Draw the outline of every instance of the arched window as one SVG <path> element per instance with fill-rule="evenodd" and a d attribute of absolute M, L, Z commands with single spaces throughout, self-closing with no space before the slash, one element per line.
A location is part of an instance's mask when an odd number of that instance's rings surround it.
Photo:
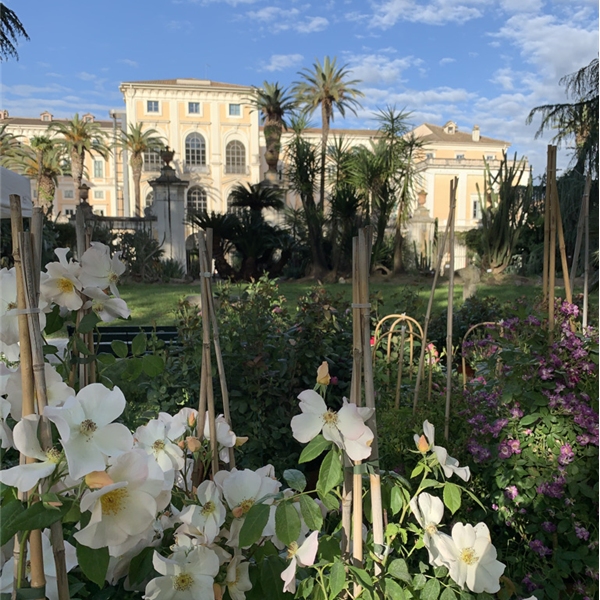
<path fill-rule="evenodd" d="M 185 144 L 185 161 L 188 166 L 206 166 L 206 145 L 204 137 L 197 133 L 192 133 L 186 137 Z"/>
<path fill-rule="evenodd" d="M 246 153 L 244 144 L 239 141 L 235 140 L 228 143 L 226 147 L 225 158 L 225 173 L 242 174 L 246 172 Z"/>
<path fill-rule="evenodd" d="M 202 187 L 198 186 L 193 186 L 188 190 L 187 195 L 187 210 L 191 212 L 192 211 L 207 211 L 207 196 L 206 192 Z"/>
<path fill-rule="evenodd" d="M 152 205 L 154 201 L 154 193 L 155 192 L 151 191 L 146 195 L 145 202 L 145 206 L 148 207 L 152 206 Z"/>
<path fill-rule="evenodd" d="M 226 212 L 229 214 L 239 215 L 243 214 L 244 209 L 243 207 L 235 206 L 233 204 L 233 199 L 231 195 L 229 195 L 227 199 Z"/>

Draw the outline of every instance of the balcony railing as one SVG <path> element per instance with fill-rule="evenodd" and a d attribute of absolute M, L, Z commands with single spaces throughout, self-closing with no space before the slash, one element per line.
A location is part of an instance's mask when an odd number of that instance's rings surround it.
<path fill-rule="evenodd" d="M 210 167 L 205 164 L 203 165 L 190 163 L 188 162 L 183 162 L 183 173 L 195 173 L 208 174 L 210 171 Z"/>
<path fill-rule="evenodd" d="M 483 159 L 450 158 L 427 158 L 420 164 L 426 167 L 455 167 L 457 166 L 475 168 L 485 168 L 485 162 L 491 166 L 498 166 L 500 162 L 498 159 L 484 161 Z"/>
<path fill-rule="evenodd" d="M 224 169 L 225 174 L 241 174 L 248 175 L 250 174 L 249 167 L 245 165 L 225 165 L 225 171 Z"/>

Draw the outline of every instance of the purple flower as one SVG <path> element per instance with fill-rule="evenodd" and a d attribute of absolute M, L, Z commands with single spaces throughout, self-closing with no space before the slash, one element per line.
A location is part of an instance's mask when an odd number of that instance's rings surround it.
<path fill-rule="evenodd" d="M 590 535 L 588 530 L 576 523 L 575 526 L 575 532 L 577 537 L 582 540 L 587 541 Z"/>
<path fill-rule="evenodd" d="M 522 417 L 524 413 L 523 412 L 520 408 L 518 404 L 511 408 L 510 411 L 511 418 L 520 418 Z"/>
<path fill-rule="evenodd" d="M 512 486 L 508 486 L 504 491 L 504 494 L 506 498 L 512 501 L 514 501 L 518 494 L 518 488 L 514 485 L 510 485 Z"/>
<path fill-rule="evenodd" d="M 535 539 L 529 543 L 529 547 L 540 556 L 548 556 L 552 555 L 552 550 L 543 544 L 542 540 Z"/>
<path fill-rule="evenodd" d="M 541 528 L 546 532 L 548 533 L 552 533 L 556 531 L 556 525 L 550 522 L 546 521 L 541 524 Z"/>
<path fill-rule="evenodd" d="M 517 439 L 509 439 L 507 441 L 510 448 L 514 455 L 515 454 L 520 454 L 521 452 L 520 445 L 520 441 Z"/>
<path fill-rule="evenodd" d="M 554 498 L 560 498 L 564 495 L 564 491 L 565 479 L 563 476 L 556 476 L 553 482 L 545 482 L 536 487 L 536 491 L 541 494 Z"/>
<path fill-rule="evenodd" d="M 532 581 L 531 577 L 531 573 L 529 573 L 523 578 L 522 582 L 528 590 L 530 592 L 534 591 L 534 590 L 540 588 L 537 584 Z"/>
<path fill-rule="evenodd" d="M 511 457 L 513 453 L 511 448 L 508 442 L 504 441 L 499 444 L 498 449 L 498 459 L 499 457 L 502 461 Z"/>
<path fill-rule="evenodd" d="M 562 465 L 566 465 L 570 463 L 575 459 L 575 455 L 569 443 L 562 445 L 560 449 L 560 454 L 558 458 L 558 463 Z"/>
<path fill-rule="evenodd" d="M 545 381 L 553 378 L 552 370 L 548 368 L 544 367 L 543 367 L 539 369 L 538 374 L 541 379 Z"/>
<path fill-rule="evenodd" d="M 498 436 L 501 431 L 508 423 L 508 419 L 504 418 L 500 419 L 498 419 L 492 424 L 490 428 L 490 432 L 493 436 L 494 438 L 498 437 Z"/>

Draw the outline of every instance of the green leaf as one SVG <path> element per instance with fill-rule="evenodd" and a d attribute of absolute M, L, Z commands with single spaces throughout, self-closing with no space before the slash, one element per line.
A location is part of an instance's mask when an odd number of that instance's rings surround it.
<path fill-rule="evenodd" d="M 102 353 L 97 355 L 97 361 L 103 365 L 109 366 L 113 365 L 116 361 L 116 359 L 114 355 L 107 353 Z"/>
<path fill-rule="evenodd" d="M 130 357 L 127 362 L 125 370 L 123 374 L 123 378 L 130 381 L 134 381 L 142 374 L 143 368 L 143 359 L 135 357 Z"/>
<path fill-rule="evenodd" d="M 164 371 L 165 365 L 164 360 L 158 355 L 149 354 L 143 356 L 142 361 L 143 371 L 150 377 L 156 377 Z"/>
<path fill-rule="evenodd" d="M 108 567 L 109 561 L 109 555 L 107 547 L 96 549 L 90 548 L 81 544 L 77 544 L 76 551 L 79 566 L 86 577 L 101 588 L 103 588 Z"/>
<path fill-rule="evenodd" d="M 92 331 L 101 320 L 96 313 L 90 312 L 82 318 L 77 328 L 77 333 L 88 333 Z"/>
<path fill-rule="evenodd" d="M 328 454 L 325 457 L 319 471 L 319 476 L 317 484 L 317 489 L 321 494 L 326 494 L 342 482 L 343 478 L 343 473 L 340 458 L 337 452 L 332 448 Z"/>
<path fill-rule="evenodd" d="M 298 462 L 300 464 L 311 461 L 321 455 L 325 450 L 331 446 L 332 442 L 328 441 L 320 434 L 319 434 L 309 442 L 309 444 L 303 449 Z"/>
<path fill-rule="evenodd" d="M 440 593 L 440 584 L 439 580 L 435 578 L 432 578 L 427 581 L 420 594 L 421 600 L 437 600 Z"/>
<path fill-rule="evenodd" d="M 309 577 L 309 578 L 302 580 L 298 585 L 296 597 L 299 597 L 305 599 L 309 598 L 313 590 L 315 581 L 314 579 Z"/>
<path fill-rule="evenodd" d="M 340 504 L 338 498 L 334 495 L 330 493 L 324 494 L 317 490 L 319 498 L 323 503 L 325 507 L 329 510 L 338 510 Z"/>
<path fill-rule="evenodd" d="M 303 492 L 307 484 L 306 479 L 304 475 L 301 471 L 294 469 L 288 469 L 284 471 L 283 476 L 285 480 L 291 488 L 299 492 Z"/>
<path fill-rule="evenodd" d="M 403 559 L 395 559 L 389 564 L 388 568 L 388 572 L 392 577 L 410 584 L 412 580 L 406 561 Z"/>
<path fill-rule="evenodd" d="M 61 330 L 64 325 L 65 321 L 60 315 L 60 307 L 57 305 L 55 305 L 52 311 L 46 315 L 46 324 L 44 330 L 47 336 L 60 330 Z"/>
<path fill-rule="evenodd" d="M 250 546 L 259 540 L 268 521 L 270 509 L 268 505 L 262 504 L 254 504 L 250 509 L 247 514 L 239 534 L 239 548 Z"/>
<path fill-rule="evenodd" d="M 15 499 L 2 505 L 0 513 L 1 517 L 2 526 L 0 529 L 0 546 L 4 546 L 19 530 L 19 527 L 15 528 L 13 524 L 18 517 L 25 511 L 25 508 L 21 502 Z"/>
<path fill-rule="evenodd" d="M 281 578 L 281 573 L 288 566 L 286 562 L 278 556 L 266 556 L 261 566 L 261 575 L 260 579 L 263 590 L 267 591 L 269 600 L 283 600 L 295 598 L 293 594 L 287 592 L 283 593 L 283 582 Z"/>
<path fill-rule="evenodd" d="M 330 597 L 335 599 L 345 587 L 346 581 L 346 574 L 344 564 L 338 559 L 336 559 L 330 571 L 329 581 Z"/>
<path fill-rule="evenodd" d="M 111 348 L 117 357 L 122 358 L 126 358 L 128 354 L 128 347 L 126 343 L 120 340 L 113 340 L 111 343 Z"/>
<path fill-rule="evenodd" d="M 83 339 L 78 335 L 74 336 L 75 343 L 75 347 L 76 351 L 85 356 L 90 356 L 92 353 L 85 343 Z"/>
<path fill-rule="evenodd" d="M 371 589 L 373 586 L 373 582 L 371 577 L 366 570 L 352 566 L 347 567 L 352 571 L 356 577 L 359 583 L 365 587 Z"/>
<path fill-rule="evenodd" d="M 136 586 L 140 584 L 152 574 L 154 570 L 153 565 L 154 548 L 149 546 L 145 548 L 136 556 L 131 561 L 129 567 L 129 581 L 131 585 Z"/>
<path fill-rule="evenodd" d="M 291 502 L 285 501 L 278 504 L 275 514 L 275 525 L 277 537 L 288 547 L 291 543 L 297 541 L 300 534 L 301 526 L 300 518 L 296 509 Z"/>
<path fill-rule="evenodd" d="M 55 522 L 60 520 L 67 514 L 71 507 L 72 501 L 67 501 L 63 498 L 63 506 L 56 508 L 48 508 L 41 502 L 36 502 L 26 509 L 21 511 L 8 523 L 5 520 L 4 512 L 8 506 L 2 508 L 2 528 L 1 541 L 8 540 L 19 531 L 28 531 L 38 529 L 45 529 Z"/>
<path fill-rule="evenodd" d="M 415 590 L 419 590 L 423 588 L 426 584 L 427 580 L 425 576 L 421 573 L 419 573 L 414 576 L 412 584 Z"/>
<path fill-rule="evenodd" d="M 538 420 L 540 418 L 540 414 L 538 413 L 532 413 L 534 414 L 526 415 L 521 418 L 519 422 L 520 426 L 526 426 L 531 424 Z"/>
<path fill-rule="evenodd" d="M 299 500 L 302 516 L 308 528 L 312 530 L 320 530 L 323 523 L 323 517 L 319 506 L 314 499 L 306 495 L 301 495 Z"/>
<path fill-rule="evenodd" d="M 135 336 L 132 342 L 132 352 L 134 356 L 140 356 L 144 354 L 146 350 L 147 342 L 145 333 L 141 332 Z"/>
<path fill-rule="evenodd" d="M 461 504 L 461 488 L 455 484 L 446 482 L 444 487 L 443 494 L 443 499 L 446 506 L 453 514 L 460 508 Z"/>
<path fill-rule="evenodd" d="M 399 487 L 395 486 L 391 489 L 390 507 L 393 515 L 396 515 L 403 508 L 404 502 L 402 491 Z"/>
<path fill-rule="evenodd" d="M 405 600 L 405 596 L 404 591 L 399 584 L 392 579 L 386 578 L 384 582 L 385 597 L 391 600 Z"/>
<path fill-rule="evenodd" d="M 446 587 L 442 592 L 440 596 L 440 600 L 457 600 L 456 594 L 452 588 Z"/>

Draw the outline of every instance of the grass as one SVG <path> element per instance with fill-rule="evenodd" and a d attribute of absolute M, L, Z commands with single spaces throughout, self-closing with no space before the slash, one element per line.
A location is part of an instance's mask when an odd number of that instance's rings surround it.
<path fill-rule="evenodd" d="M 125 284 L 119 287 L 121 295 L 132 311 L 130 325 L 169 325 L 175 323 L 175 311 L 178 301 L 189 295 L 200 294 L 200 284 Z M 379 309 L 381 314 L 410 312 L 410 306 L 419 305 L 418 312 L 425 313 L 432 283 L 432 278 L 409 276 L 404 276 L 392 282 L 382 281 L 375 278 L 371 281 L 370 290 L 384 304 Z M 535 280 L 523 285 L 523 280 L 507 280 L 503 283 L 485 282 L 479 285 L 477 294 L 481 296 L 493 296 L 501 303 L 513 301 L 523 296 L 531 301 L 541 294 L 541 287 Z M 282 282 L 279 286 L 281 294 L 285 296 L 289 306 L 295 306 L 301 296 L 309 292 L 316 285 L 311 281 Z M 448 284 L 447 279 L 438 283 L 434 300 L 433 315 L 438 314 L 447 308 Z M 352 290 L 351 283 L 343 284 L 325 284 L 326 289 L 335 297 L 339 296 L 343 300 L 350 303 Z M 454 293 L 454 305 L 457 309 L 462 303 L 462 285 L 456 283 Z M 231 294 L 241 294 L 245 286 L 241 284 L 231 286 Z M 597 291 L 591 300 L 592 308 L 598 306 L 598 296 Z M 217 283 L 214 289 L 217 293 L 221 285 Z M 557 295 L 561 295 L 562 290 L 557 290 Z"/>

